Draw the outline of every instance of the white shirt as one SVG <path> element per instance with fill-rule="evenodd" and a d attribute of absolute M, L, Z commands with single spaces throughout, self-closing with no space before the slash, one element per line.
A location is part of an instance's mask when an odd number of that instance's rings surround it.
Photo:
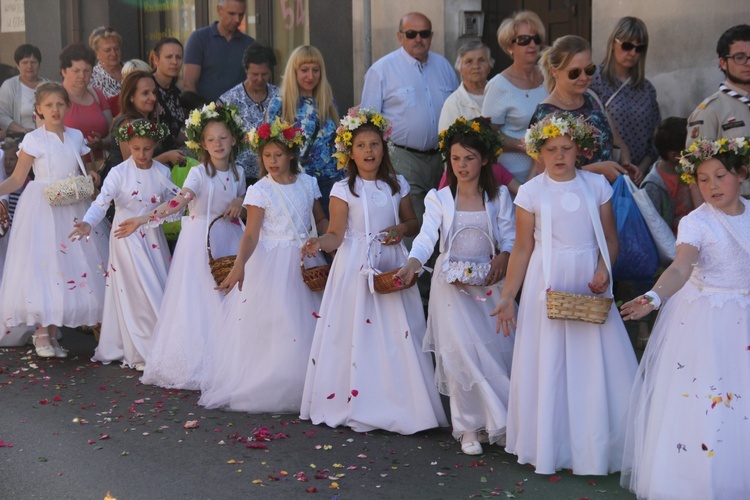
<path fill-rule="evenodd" d="M 395 144 L 423 151 L 438 148 L 438 121 L 443 104 L 448 97 L 459 86 L 456 74 L 449 62 L 441 55 L 429 51 L 427 60 L 424 64 L 412 57 L 402 47 L 375 62 L 366 73 L 362 96 L 361 107 L 382 113 L 392 124 L 392 139 Z"/>
<path fill-rule="evenodd" d="M 484 95 L 475 95 L 468 92 L 462 82 L 456 91 L 447 98 L 443 106 L 440 116 L 438 128 L 438 132 L 445 130 L 458 118 L 462 116 L 467 119 L 471 119 L 481 116 L 482 106 Z"/>

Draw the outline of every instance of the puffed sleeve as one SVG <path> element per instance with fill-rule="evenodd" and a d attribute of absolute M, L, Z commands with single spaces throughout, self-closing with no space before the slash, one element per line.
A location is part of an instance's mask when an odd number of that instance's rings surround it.
<path fill-rule="evenodd" d="M 348 196 L 349 192 L 348 181 L 345 179 L 335 183 L 332 188 L 330 193 L 330 197 L 334 197 L 338 198 L 342 200 L 348 204 Z"/>
<path fill-rule="evenodd" d="M 196 197 L 200 195 L 203 182 L 202 176 L 202 170 L 201 166 L 195 166 L 190 169 L 186 178 L 183 184 L 183 188 L 190 189 L 196 196 Z"/>
<path fill-rule="evenodd" d="M 322 196 L 317 179 L 312 176 L 308 176 L 308 190 L 311 195 L 313 200 L 320 199 Z"/>
<path fill-rule="evenodd" d="M 265 210 L 270 205 L 270 201 L 266 193 L 261 190 L 259 186 L 255 185 L 251 185 L 247 190 L 244 200 L 243 205 L 248 206 L 254 206 Z"/>
<path fill-rule="evenodd" d="M 19 145 L 19 151 L 23 151 L 27 154 L 35 158 L 39 158 L 44 154 L 45 148 L 40 139 L 40 134 L 44 134 L 47 132 L 42 128 L 25 135 L 22 141 Z"/>
<path fill-rule="evenodd" d="M 415 258 L 423 265 L 425 264 L 432 254 L 439 237 L 439 230 L 442 223 L 443 209 L 435 189 L 431 189 L 424 199 L 425 211 L 421 228 L 419 233 L 414 239 L 409 256 Z"/>
<path fill-rule="evenodd" d="M 697 212 L 692 212 L 680 220 L 678 227 L 678 234 L 676 240 L 676 245 L 684 244 L 688 244 L 700 250 L 701 250 L 701 243 L 704 239 L 702 229 L 705 224 L 701 222 Z"/>
<path fill-rule="evenodd" d="M 399 193 L 402 198 L 406 196 L 410 193 L 411 187 L 407 180 L 402 175 L 398 174 L 397 176 L 397 180 L 399 184 Z"/>
<path fill-rule="evenodd" d="M 597 198 L 599 202 L 599 205 L 603 205 L 613 197 L 614 191 L 612 187 L 609 182 L 604 175 L 600 174 L 593 174 L 589 177 L 592 177 L 594 182 L 593 183 L 596 188 Z"/>
<path fill-rule="evenodd" d="M 515 205 L 521 208 L 530 213 L 535 213 L 535 209 L 531 193 L 529 193 L 530 183 L 528 183 L 520 186 L 514 201 Z"/>
<path fill-rule="evenodd" d="M 240 171 L 238 175 L 239 179 L 237 185 L 237 192 L 236 197 L 244 197 L 246 195 L 247 187 L 245 175 Z"/>
<path fill-rule="evenodd" d="M 498 243 L 498 248 L 500 252 L 510 252 L 513 247 L 515 239 L 515 220 L 513 210 L 513 203 L 508 189 L 504 186 L 499 186 L 498 195 L 496 201 L 498 208 L 497 217 L 495 223 L 495 238 Z"/>

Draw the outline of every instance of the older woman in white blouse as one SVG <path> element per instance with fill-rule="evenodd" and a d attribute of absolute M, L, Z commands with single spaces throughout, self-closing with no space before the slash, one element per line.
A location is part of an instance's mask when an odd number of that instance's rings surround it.
<path fill-rule="evenodd" d="M 457 90 L 447 98 L 443 106 L 439 120 L 438 131 L 446 130 L 456 119 L 462 116 L 469 119 L 481 116 L 485 87 L 487 85 L 489 72 L 494 63 L 488 47 L 479 41 L 471 41 L 458 49 L 455 67 L 459 73 L 462 81 Z"/>
<path fill-rule="evenodd" d="M 519 182 L 524 183 L 530 176 L 532 160 L 525 152 L 525 146 L 522 140 L 538 104 L 549 95 L 544 84 L 544 77 L 537 64 L 545 37 L 545 27 L 537 14 L 529 11 L 521 11 L 504 20 L 497 31 L 499 47 L 513 59 L 513 64 L 491 79 L 487 86 L 481 114 L 491 119 L 492 123 L 499 127 L 500 134 L 504 137 L 504 150 L 498 159 Z"/>

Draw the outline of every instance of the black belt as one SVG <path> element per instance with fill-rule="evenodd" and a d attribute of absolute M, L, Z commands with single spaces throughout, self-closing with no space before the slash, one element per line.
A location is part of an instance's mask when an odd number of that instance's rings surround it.
<path fill-rule="evenodd" d="M 427 155 L 434 155 L 439 153 L 439 149 L 421 150 L 400 145 L 393 143 L 394 146 L 412 153 L 415 153 Z"/>

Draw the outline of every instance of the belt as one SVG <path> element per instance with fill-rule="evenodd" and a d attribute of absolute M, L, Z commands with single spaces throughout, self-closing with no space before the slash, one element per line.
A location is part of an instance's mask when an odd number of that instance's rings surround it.
<path fill-rule="evenodd" d="M 400 145 L 394 143 L 393 146 L 394 146 L 412 153 L 415 153 L 427 155 L 434 155 L 439 153 L 439 149 L 421 150 Z"/>

